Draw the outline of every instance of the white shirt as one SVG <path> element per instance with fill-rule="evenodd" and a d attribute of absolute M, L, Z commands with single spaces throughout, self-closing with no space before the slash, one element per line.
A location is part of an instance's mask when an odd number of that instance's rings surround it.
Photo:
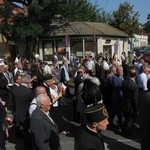
<path fill-rule="evenodd" d="M 148 81 L 147 76 L 143 71 L 138 77 L 138 84 L 139 88 L 143 88 L 144 91 L 148 90 L 147 89 L 147 79 Z"/>
<path fill-rule="evenodd" d="M 55 89 L 49 88 L 50 90 L 51 95 L 53 95 L 55 97 L 59 96 L 58 95 L 58 89 L 56 85 Z M 53 107 L 58 107 L 58 101 L 56 101 L 53 105 Z M 53 102 L 54 102 L 54 101 L 53 100 Z"/>
<path fill-rule="evenodd" d="M 29 109 L 29 115 L 31 119 L 31 117 L 33 112 L 36 108 L 37 107 L 37 103 L 36 98 L 34 98 L 31 103 Z"/>
<path fill-rule="evenodd" d="M 54 125 L 56 125 L 52 118 L 50 117 L 49 112 L 44 112 Z"/>
<path fill-rule="evenodd" d="M 65 80 L 68 81 L 70 80 L 70 78 L 67 70 L 65 66 L 64 65 L 61 67 L 60 74 L 63 67 L 64 68 L 65 76 Z"/>
<path fill-rule="evenodd" d="M 44 70 L 44 74 L 52 74 L 52 72 L 50 66 L 46 65 L 45 64 Z"/>
<path fill-rule="evenodd" d="M 89 70 L 93 70 L 94 64 L 95 63 L 91 60 L 92 61 L 88 61 L 87 64 L 87 69 Z"/>

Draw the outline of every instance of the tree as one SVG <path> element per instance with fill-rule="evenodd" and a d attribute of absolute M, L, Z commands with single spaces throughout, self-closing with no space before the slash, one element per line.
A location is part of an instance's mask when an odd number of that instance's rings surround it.
<path fill-rule="evenodd" d="M 107 22 L 110 18 L 111 15 L 105 11 L 101 8 L 99 6 L 97 3 L 93 4 L 88 0 L 69 0 L 67 4 L 65 6 L 61 7 L 61 4 L 58 9 L 61 11 L 64 17 L 65 18 L 70 21 L 81 21 L 98 22 Z"/>
<path fill-rule="evenodd" d="M 139 32 L 139 24 L 140 26 L 139 19 L 139 12 L 135 12 L 133 9 L 134 5 L 130 5 L 130 3 L 126 2 L 123 3 L 119 5 L 119 9 L 118 10 L 113 12 L 113 19 L 111 21 L 110 25 L 112 25 L 112 26 L 117 28 L 123 31 L 129 35 L 130 36 L 132 36 L 134 34 L 138 34 Z"/>
<path fill-rule="evenodd" d="M 18 13 L 14 11 L 16 6 L 12 3 L 12 1 L 19 2 L 23 5 L 26 0 L 6 0 L 1 4 L 0 9 L 0 19 L 1 17 L 0 26 L 0 32 L 10 41 L 15 41 L 16 44 L 18 40 L 19 41 L 22 40 L 26 42 L 26 49 L 25 53 L 28 57 L 35 48 L 34 44 L 36 43 L 38 38 L 40 37 L 48 34 L 50 29 L 50 26 L 49 26 L 52 22 L 56 15 L 61 14 L 66 20 L 71 21 L 86 21 L 103 22 L 107 22 L 107 20 L 109 20 L 110 15 L 102 9 L 100 9 L 98 5 L 95 3 L 95 5 L 91 4 L 88 0 L 29 0 L 27 4 L 28 6 L 24 6 L 26 13 L 22 11 Z"/>
<path fill-rule="evenodd" d="M 1 20 L 0 25 L 0 32 L 6 37 L 8 41 L 15 41 L 16 44 L 18 40 L 19 41 L 22 40 L 26 42 L 26 48 L 25 55 L 26 53 L 27 57 L 30 57 L 31 51 L 34 50 L 34 44 L 39 36 L 43 35 L 43 34 L 47 29 L 49 25 L 51 22 L 51 20 L 55 13 L 55 5 L 51 6 L 52 5 L 51 1 L 45 0 L 44 1 L 40 1 L 37 3 L 33 3 L 31 4 L 27 7 L 25 7 L 25 11 L 27 11 L 27 13 L 25 13 L 22 11 L 16 12 L 16 6 L 9 1 L 5 1 L 5 2 L 1 4 L 0 11 L 0 16 Z M 46 7 L 50 7 L 52 11 L 48 11 Z"/>
<path fill-rule="evenodd" d="M 148 14 L 147 19 L 147 21 L 143 26 L 144 31 L 147 33 L 149 38 L 148 37 L 149 44 L 150 42 L 150 14 Z"/>

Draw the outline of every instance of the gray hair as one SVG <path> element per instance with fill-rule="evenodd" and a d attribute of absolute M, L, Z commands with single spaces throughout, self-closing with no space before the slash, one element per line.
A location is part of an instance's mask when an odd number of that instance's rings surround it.
<path fill-rule="evenodd" d="M 36 99 L 37 105 L 39 107 L 42 105 L 45 100 L 45 99 L 47 96 L 47 94 L 39 94 Z"/>
<path fill-rule="evenodd" d="M 98 78 L 97 77 L 93 77 L 87 74 L 84 74 L 83 76 L 83 80 L 85 80 L 90 79 L 91 81 L 92 82 L 96 84 L 98 87 L 100 84 L 100 82 Z"/>
<path fill-rule="evenodd" d="M 46 90 L 44 86 L 37 86 L 35 90 L 36 97 L 37 96 L 40 94 L 45 94 L 46 92 Z M 45 93 L 42 92 L 45 91 Z"/>
<path fill-rule="evenodd" d="M 95 83 L 97 86 L 100 86 L 100 82 L 98 78 L 96 77 L 92 77 L 91 80 L 91 82 Z"/>
<path fill-rule="evenodd" d="M 31 77 L 30 75 L 25 73 L 25 74 L 22 75 L 22 83 L 28 83 L 26 84 L 30 83 Z"/>

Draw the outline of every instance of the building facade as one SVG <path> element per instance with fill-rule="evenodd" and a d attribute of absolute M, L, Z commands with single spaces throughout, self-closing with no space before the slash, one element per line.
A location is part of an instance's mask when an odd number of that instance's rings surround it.
<path fill-rule="evenodd" d="M 47 37 L 41 37 L 39 40 L 39 51 L 40 59 L 46 61 L 51 61 L 53 58 L 54 53 L 57 52 L 59 57 L 63 56 L 61 55 L 65 55 L 69 58 L 70 58 L 70 54 L 73 53 L 77 56 L 85 58 L 84 57 L 93 51 L 96 54 L 102 53 L 104 55 L 107 53 L 111 58 L 115 52 L 116 56 L 120 57 L 122 52 L 128 53 L 128 36 L 127 34 L 123 32 L 104 23 L 86 22 L 70 22 L 64 25 L 56 26 L 55 27 L 54 29 L 52 25 Z"/>

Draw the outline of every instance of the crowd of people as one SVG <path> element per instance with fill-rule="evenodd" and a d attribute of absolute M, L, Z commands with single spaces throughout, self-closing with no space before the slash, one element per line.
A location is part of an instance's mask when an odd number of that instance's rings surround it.
<path fill-rule="evenodd" d="M 16 58 L 13 67 L 5 63 L 3 59 L 0 59 L 0 149 L 5 150 L 5 141 L 9 135 L 9 129 L 13 124 L 16 138 L 24 136 L 24 148 L 30 150 L 61 150 L 61 147 L 59 139 L 59 133 L 61 132 L 66 135 L 69 134 L 68 125 L 64 119 L 61 110 L 62 105 L 66 105 L 65 100 L 70 98 L 72 99 L 73 113 L 72 121 L 73 120 L 81 125 L 75 132 L 75 150 L 86 150 L 90 149 L 95 150 L 104 150 L 104 144 L 100 134 L 102 130 L 106 130 L 107 126 L 112 127 L 115 125 L 122 136 L 129 137 L 132 133 L 133 124 L 137 119 L 138 116 L 140 120 L 141 136 L 141 146 L 142 150 L 149 150 L 150 148 L 149 140 L 150 134 L 149 110 L 150 80 L 150 67 L 148 62 L 146 62 L 142 54 L 138 56 L 134 55 L 132 60 L 129 64 L 128 58 L 124 52 L 122 54 L 119 60 L 115 53 L 112 58 L 107 54 L 103 55 L 102 53 L 96 56 L 93 52 L 84 58 L 80 58 L 72 53 L 70 57 L 70 62 L 64 55 L 62 58 L 62 63 L 59 62 L 57 53 L 55 53 L 51 65 L 46 62 L 43 62 L 37 59 L 34 61 L 30 62 L 25 58 L 20 56 Z M 74 85 L 74 93 L 71 93 L 69 87 L 69 82 Z M 85 144 L 85 138 L 88 142 Z M 117 115 L 117 122 L 115 118 L 115 117 Z"/>

